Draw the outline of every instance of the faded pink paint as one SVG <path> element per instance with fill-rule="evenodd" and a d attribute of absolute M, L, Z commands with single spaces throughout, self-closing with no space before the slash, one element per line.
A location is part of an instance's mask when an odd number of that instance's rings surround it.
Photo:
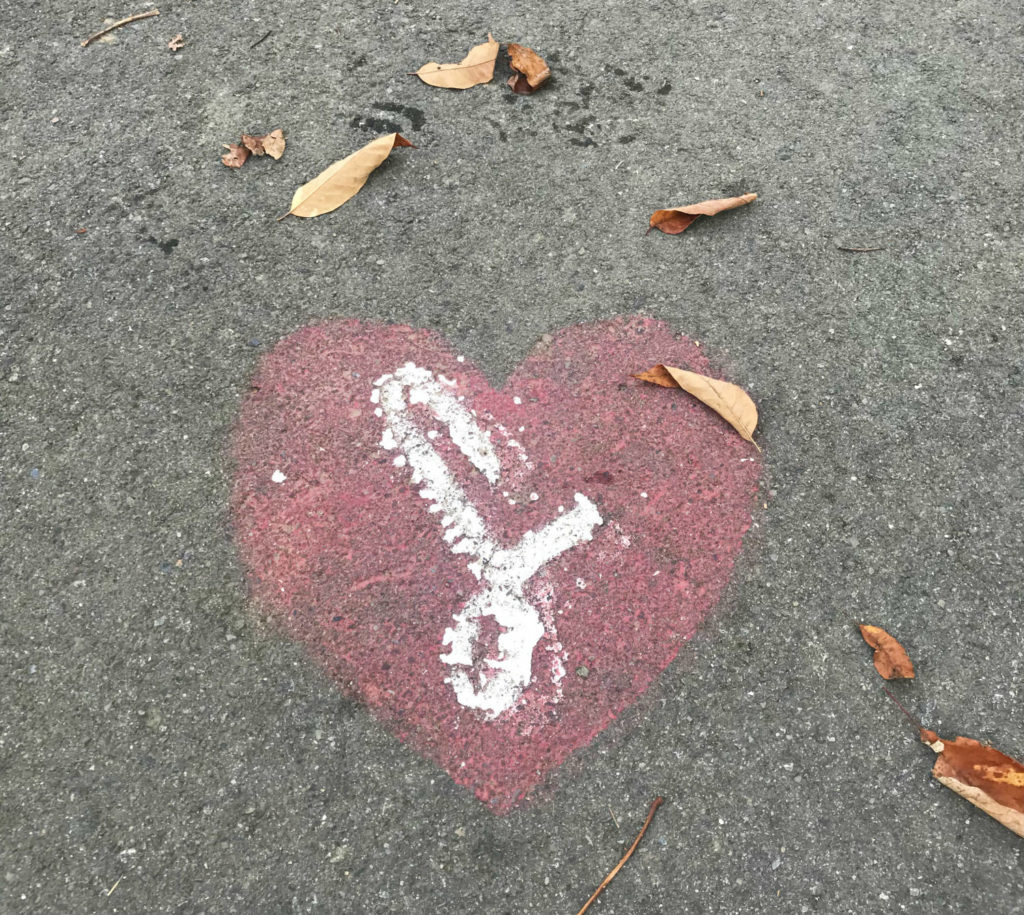
<path fill-rule="evenodd" d="M 659 322 L 641 318 L 564 328 L 550 345 L 539 344 L 499 391 L 434 332 L 344 320 L 302 329 L 282 341 L 262 362 L 234 433 L 233 511 L 238 543 L 259 602 L 321 661 L 340 684 L 367 703 L 391 728 L 498 812 L 506 812 L 576 749 L 586 744 L 642 694 L 676 654 L 720 596 L 751 519 L 760 466 L 755 450 L 710 411 L 685 394 L 635 381 L 628 376 L 660 361 L 707 373 L 710 369 L 700 350 Z M 458 704 L 442 660 L 444 630 L 480 584 L 442 539 L 442 528 L 393 452 L 380 447 L 383 422 L 370 399 L 374 380 L 410 361 L 456 382 L 455 390 L 491 435 L 502 463 L 502 481 L 495 488 L 465 459 L 423 407 L 413 407 L 422 428 L 441 431 L 433 443 L 497 538 L 508 546 L 572 508 L 576 491 L 594 501 L 604 521 L 591 540 L 569 549 L 534 577 L 527 590 L 530 602 L 545 609 L 558 634 L 543 637 L 533 653 L 534 680 L 517 707 L 493 720 Z M 560 698 L 551 677 L 559 644 L 567 656 Z M 520 443 L 528 464 L 506 442 L 506 434 Z M 277 469 L 288 477 L 279 485 L 270 478 Z"/>

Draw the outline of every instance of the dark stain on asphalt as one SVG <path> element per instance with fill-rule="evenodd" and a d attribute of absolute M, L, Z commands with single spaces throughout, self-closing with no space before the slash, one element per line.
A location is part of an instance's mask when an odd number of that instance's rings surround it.
<path fill-rule="evenodd" d="M 170 256 L 179 244 L 179 239 L 175 238 L 171 238 L 162 242 L 158 241 L 154 236 L 148 236 L 147 241 L 156 245 L 161 249 L 166 256 Z"/>
<path fill-rule="evenodd" d="M 400 115 L 408 120 L 413 131 L 418 131 L 426 124 L 426 116 L 422 110 L 414 107 L 402 105 L 397 103 L 375 103 L 374 107 L 379 110 L 394 113 Z"/>
<path fill-rule="evenodd" d="M 487 123 L 491 124 L 498 132 L 498 137 L 501 142 L 507 142 L 508 138 L 508 134 L 502 127 L 500 122 L 490 118 L 486 118 Z"/>
<path fill-rule="evenodd" d="M 372 117 L 362 117 L 356 116 L 351 119 L 350 126 L 359 130 L 377 133 L 401 133 L 402 126 L 390 120 Z"/>

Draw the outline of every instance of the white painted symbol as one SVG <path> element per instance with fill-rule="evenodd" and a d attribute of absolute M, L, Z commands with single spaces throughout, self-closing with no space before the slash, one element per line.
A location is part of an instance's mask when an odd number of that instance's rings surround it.
<path fill-rule="evenodd" d="M 449 680 L 461 705 L 484 711 L 490 719 L 515 706 L 532 677 L 532 653 L 546 630 L 538 611 L 524 596 L 523 586 L 551 560 L 592 537 L 594 528 L 604 523 L 594 504 L 585 495 L 575 493 L 575 507 L 537 530 L 527 531 L 513 548 L 503 548 L 489 532 L 484 521 L 430 441 L 436 434 L 421 432 L 407 406 L 424 405 L 447 429 L 451 440 L 494 487 L 500 482 L 501 466 L 488 432 L 482 430 L 469 410 L 453 395 L 454 382 L 409 363 L 376 381 L 371 396 L 385 425 L 380 445 L 385 449 L 402 451 L 394 463 L 411 467 L 413 485 L 423 485 L 418 494 L 431 503 L 427 511 L 439 515 L 444 539 L 454 554 L 467 556 L 469 570 L 483 584 L 453 618 L 456 626 L 445 629 L 443 643 L 451 649 L 440 658 L 451 670 Z M 497 639 L 497 658 L 486 657 L 474 683 L 474 649 L 481 641 L 481 619 L 489 615 L 502 630 Z"/>

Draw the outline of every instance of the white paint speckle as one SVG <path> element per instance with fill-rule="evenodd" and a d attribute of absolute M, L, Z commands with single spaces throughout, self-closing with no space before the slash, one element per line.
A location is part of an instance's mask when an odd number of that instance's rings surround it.
<path fill-rule="evenodd" d="M 465 357 L 463 355 L 459 355 L 458 357 L 457 355 L 457 362 L 462 363 L 466 362 L 465 361 Z"/>
<path fill-rule="evenodd" d="M 394 466 L 398 467 L 402 467 L 406 466 L 407 460 L 406 456 L 400 454 L 393 459 Z"/>
<path fill-rule="evenodd" d="M 517 405 L 521 405 L 522 404 L 522 400 L 519 396 L 515 396 L 514 398 L 513 396 L 513 403 Z"/>
<path fill-rule="evenodd" d="M 566 669 L 564 663 L 568 656 L 560 642 L 556 642 L 547 648 L 548 651 L 555 653 L 552 663 L 552 681 L 555 685 L 559 695 L 561 695 L 561 691 L 560 686 L 566 674 Z"/>
<path fill-rule="evenodd" d="M 426 434 L 428 439 L 434 440 L 438 437 L 440 433 L 436 430 L 429 430 Z"/>
<path fill-rule="evenodd" d="M 645 499 L 649 498 L 647 492 L 641 492 L 640 495 L 641 498 Z"/>
<path fill-rule="evenodd" d="M 582 578 L 576 578 L 576 585 L 580 590 L 584 590 L 586 586 L 586 581 Z"/>
<path fill-rule="evenodd" d="M 279 469 L 275 469 L 271 476 L 272 482 L 279 484 L 283 483 L 287 480 L 287 476 Z"/>
<path fill-rule="evenodd" d="M 559 505 L 557 509 L 558 513 L 560 513 L 560 514 L 564 512 L 564 506 L 560 505 Z"/>
<path fill-rule="evenodd" d="M 534 502 L 539 500 L 539 496 L 536 492 L 531 492 L 529 497 L 530 501 L 534 501 Z"/>
<path fill-rule="evenodd" d="M 383 415 L 383 410 L 379 407 L 378 407 L 374 409 L 374 415 L 378 417 L 382 417 Z M 380 390 L 379 389 L 375 389 L 375 392 Z"/>

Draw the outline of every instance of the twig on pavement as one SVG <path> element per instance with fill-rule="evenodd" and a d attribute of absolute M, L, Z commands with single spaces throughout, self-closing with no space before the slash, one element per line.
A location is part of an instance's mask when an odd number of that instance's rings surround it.
<path fill-rule="evenodd" d="M 136 21 L 159 15 L 159 10 L 155 9 L 146 12 L 132 15 L 116 22 L 91 35 L 81 42 L 81 47 L 85 47 L 95 40 L 111 31 Z"/>
<path fill-rule="evenodd" d="M 626 853 L 614 868 L 605 878 L 576 915 L 583 915 L 594 901 L 614 878 L 634 852 L 649 826 L 657 809 L 663 803 L 663 798 L 659 796 L 655 799 L 650 808 L 646 819 L 638 835 Z"/>

